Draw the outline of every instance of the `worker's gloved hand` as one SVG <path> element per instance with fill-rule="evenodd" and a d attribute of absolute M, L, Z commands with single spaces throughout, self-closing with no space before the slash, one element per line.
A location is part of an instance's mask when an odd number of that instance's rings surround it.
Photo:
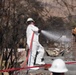
<path fill-rule="evenodd" d="M 74 35 L 76 34 L 72 33 L 73 36 L 76 36 Z"/>
<path fill-rule="evenodd" d="M 41 29 L 40 30 L 39 28 L 38 33 L 41 33 Z"/>

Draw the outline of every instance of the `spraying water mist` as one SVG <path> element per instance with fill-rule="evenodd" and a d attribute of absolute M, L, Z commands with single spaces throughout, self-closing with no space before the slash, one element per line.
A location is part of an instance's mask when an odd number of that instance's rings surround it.
<path fill-rule="evenodd" d="M 69 42 L 71 40 L 65 36 L 67 35 L 61 35 L 55 34 L 51 32 L 43 30 L 40 32 L 49 39 L 54 41 L 61 42 Z"/>

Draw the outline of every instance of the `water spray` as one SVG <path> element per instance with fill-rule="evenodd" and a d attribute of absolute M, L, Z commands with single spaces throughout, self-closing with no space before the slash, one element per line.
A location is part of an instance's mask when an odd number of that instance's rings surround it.
<path fill-rule="evenodd" d="M 70 42 L 71 40 L 69 38 L 68 39 L 66 35 L 61 35 L 48 31 L 42 30 L 41 33 L 46 37 L 51 40 L 59 42 Z"/>

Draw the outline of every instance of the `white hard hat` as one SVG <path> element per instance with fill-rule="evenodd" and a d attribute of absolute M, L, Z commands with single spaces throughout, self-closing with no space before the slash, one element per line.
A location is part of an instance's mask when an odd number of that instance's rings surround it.
<path fill-rule="evenodd" d="M 57 73 L 63 73 L 68 71 L 68 69 L 66 67 L 65 62 L 61 59 L 55 59 L 52 64 L 52 65 L 49 69 L 49 71 Z"/>
<path fill-rule="evenodd" d="M 29 18 L 28 17 L 27 22 L 31 21 L 35 21 L 31 18 Z"/>

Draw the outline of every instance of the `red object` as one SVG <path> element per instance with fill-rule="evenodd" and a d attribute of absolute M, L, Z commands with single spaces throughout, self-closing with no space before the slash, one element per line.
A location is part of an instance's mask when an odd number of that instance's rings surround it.
<path fill-rule="evenodd" d="M 46 65 L 41 65 L 35 66 L 31 66 L 23 68 L 13 68 L 2 70 L 0 70 L 0 72 L 6 72 L 13 71 L 24 70 L 24 69 L 27 70 L 30 68 L 34 68 L 39 67 L 51 66 L 51 64 L 44 64 Z"/>
<path fill-rule="evenodd" d="M 28 61 L 28 59 L 30 55 L 30 53 L 32 49 L 32 44 L 34 36 L 34 32 L 33 32 L 30 44 L 30 47 L 28 51 L 28 54 L 25 61 L 23 62 L 22 67 L 25 67 Z"/>
<path fill-rule="evenodd" d="M 13 68 L 2 70 L 0 70 L 0 72 L 6 72 L 13 71 L 24 70 L 24 69 L 27 70 L 30 68 L 41 67 L 47 68 L 47 70 L 50 66 L 51 68 L 51 64 L 46 64 L 44 65 L 32 66 L 27 67 L 23 68 L 25 67 L 21 68 Z M 76 64 L 76 61 L 72 62 L 66 62 L 66 64 Z"/>

